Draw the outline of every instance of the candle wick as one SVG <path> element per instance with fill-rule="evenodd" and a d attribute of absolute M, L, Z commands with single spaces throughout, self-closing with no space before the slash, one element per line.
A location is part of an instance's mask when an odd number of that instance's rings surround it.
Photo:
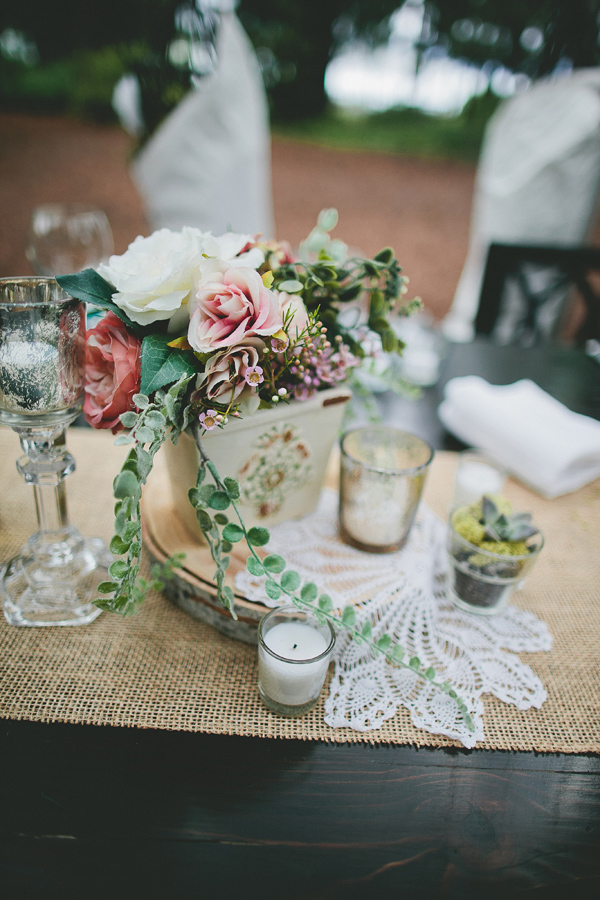
<path fill-rule="evenodd" d="M 293 647 L 294 651 L 297 647 L 297 644 L 294 644 Z"/>

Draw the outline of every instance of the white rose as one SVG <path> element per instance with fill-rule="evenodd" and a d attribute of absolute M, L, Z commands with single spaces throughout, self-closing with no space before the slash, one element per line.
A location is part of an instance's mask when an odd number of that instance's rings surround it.
<path fill-rule="evenodd" d="M 148 237 L 138 236 L 129 246 L 127 251 L 119 256 L 111 256 L 107 265 L 101 264 L 97 272 L 117 289 L 112 301 L 139 325 L 147 325 L 159 320 L 172 320 L 175 315 L 184 325 L 187 320 L 187 304 L 193 284 L 194 275 L 202 259 L 205 243 L 212 237 L 195 228 L 186 227 L 180 232 L 173 232 L 167 229 L 160 229 Z"/>

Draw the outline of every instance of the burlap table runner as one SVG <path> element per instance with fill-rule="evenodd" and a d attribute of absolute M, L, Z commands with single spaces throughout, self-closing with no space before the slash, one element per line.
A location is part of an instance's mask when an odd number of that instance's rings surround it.
<path fill-rule="evenodd" d="M 0 718 L 151 728 L 326 741 L 412 744 L 418 746 L 451 746 L 453 741 L 414 729 L 407 711 L 401 710 L 378 731 L 361 733 L 325 726 L 321 704 L 301 720 L 280 719 L 262 707 L 257 691 L 256 649 L 228 638 L 182 613 L 160 595 L 149 595 L 141 614 L 127 620 L 105 613 L 89 626 L 74 628 L 11 628 L 0 616 Z M 484 748 L 565 752 L 600 752 L 600 683 L 599 670 L 600 604 L 600 481 L 574 494 L 546 502 L 518 484 L 510 481 L 506 490 L 518 509 L 530 509 L 546 536 L 546 547 L 517 602 L 547 621 L 556 641 L 550 653 L 521 654 L 545 684 L 549 697 L 540 710 L 522 712 L 491 698 L 486 703 Z M 67 443 L 77 462 L 77 471 L 67 482 L 70 516 L 85 536 L 99 535 L 109 541 L 112 531 L 112 481 L 126 450 L 114 447 L 111 434 L 71 428 Z M 32 494 L 15 471 L 14 462 L 20 453 L 17 435 L 0 427 L 0 560 L 12 556 L 36 527 Z M 426 500 L 437 513 L 445 516 L 455 463 L 454 454 L 437 454 L 428 482 Z"/>

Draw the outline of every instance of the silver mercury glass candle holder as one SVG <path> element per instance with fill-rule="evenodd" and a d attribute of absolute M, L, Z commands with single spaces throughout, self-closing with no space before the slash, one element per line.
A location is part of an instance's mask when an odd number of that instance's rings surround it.
<path fill-rule="evenodd" d="M 78 530 L 69 523 L 64 480 L 75 470 L 75 460 L 66 449 L 66 428 L 82 411 L 85 373 L 85 305 L 66 294 L 52 277 L 0 278 L 0 423 L 9 425 L 19 436 L 24 455 L 17 462 L 17 470 L 33 488 L 39 529 L 12 560 L 0 567 L 0 589 L 5 617 L 10 624 L 25 626 L 78 625 L 92 622 L 101 612 L 92 602 L 98 583 L 108 578 L 107 570 L 113 558 L 101 539 L 84 540 Z"/>

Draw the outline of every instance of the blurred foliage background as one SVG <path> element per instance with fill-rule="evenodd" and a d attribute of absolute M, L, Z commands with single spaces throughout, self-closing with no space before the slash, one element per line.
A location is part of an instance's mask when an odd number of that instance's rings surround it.
<path fill-rule="evenodd" d="M 335 146 L 476 159 L 486 121 L 499 101 L 493 90 L 494 72 L 500 69 L 532 79 L 563 69 L 599 64 L 600 0 L 405 0 L 405 4 L 420 9 L 421 27 L 413 42 L 417 69 L 436 53 L 463 60 L 483 71 L 487 87 L 454 115 L 431 115 L 409 106 L 378 112 L 340 110 L 332 105 L 325 90 L 325 73 L 329 62 L 350 45 L 377 47 L 389 40 L 391 19 L 404 4 L 398 0 L 240 0 L 237 12 L 256 49 L 268 94 L 274 132 Z M 147 122 L 152 130 L 191 87 L 188 60 L 173 52 L 174 40 L 199 41 L 209 47 L 215 23 L 206 10 L 193 28 L 188 14 L 195 11 L 195 0 L 104 0 L 94 5 L 75 0 L 3 0 L 0 10 L 0 107 L 6 110 L 66 114 L 108 123 L 117 120 L 111 102 L 114 86 L 125 72 L 135 72 L 142 84 Z M 195 67 L 197 78 L 209 71 L 214 59 L 209 51 Z"/>

